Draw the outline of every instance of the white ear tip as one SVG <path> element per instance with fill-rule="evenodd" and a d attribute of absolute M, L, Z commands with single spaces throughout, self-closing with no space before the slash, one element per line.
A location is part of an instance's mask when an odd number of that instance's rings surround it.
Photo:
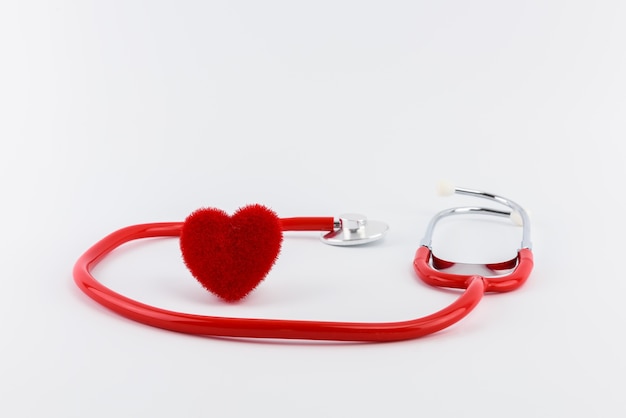
<path fill-rule="evenodd" d="M 440 181 L 437 186 L 437 191 L 438 195 L 443 196 L 449 196 L 454 194 L 455 190 L 455 189 L 454 185 L 449 182 L 445 181 Z"/>
<path fill-rule="evenodd" d="M 518 211 L 512 211 L 509 217 L 510 217 L 511 221 L 518 226 L 523 226 L 523 219 L 521 215 Z"/>

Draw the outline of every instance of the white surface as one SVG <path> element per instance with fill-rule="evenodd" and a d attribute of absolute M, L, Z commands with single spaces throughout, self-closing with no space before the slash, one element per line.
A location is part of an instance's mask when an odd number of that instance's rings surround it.
<path fill-rule="evenodd" d="M 0 417 L 266 416 L 283 417 L 352 416 L 625 417 L 625 280 L 620 264 L 624 253 L 622 214 L 626 211 L 622 188 L 626 147 L 626 2 L 575 2 L 444 1 L 440 2 L 170 2 L 158 1 L 46 2 L 4 1 L 0 7 L 0 171 L 3 220 L 0 307 L 2 330 Z M 466 319 L 447 330 L 420 340 L 386 344 L 343 344 L 248 342 L 186 336 L 140 325 L 113 314 L 85 297 L 72 282 L 71 268 L 83 250 L 113 230 L 136 223 L 181 220 L 195 208 L 214 205 L 230 212 L 247 203 L 265 203 L 283 216 L 331 216 L 353 211 L 388 222 L 392 228 L 384 242 L 364 248 L 334 248 L 320 244 L 315 234 L 288 235 L 277 267 L 248 300 L 235 306 L 220 304 L 194 282 L 182 264 L 175 239 L 137 244 L 114 254 L 97 269 L 98 278 L 118 291 L 159 306 L 216 315 L 365 321 L 407 319 L 426 315 L 450 303 L 457 295 L 428 287 L 414 277 L 411 260 L 431 215 L 452 205 L 476 204 L 467 197 L 436 197 L 437 180 L 505 195 L 532 210 L 535 270 L 524 288 L 506 295 L 488 295 Z M 464 223 L 476 241 L 459 248 L 466 237 L 451 239 L 441 230 L 440 250 L 461 257 L 497 257 L 517 229 L 483 219 Z M 484 234 L 495 224 L 504 235 Z"/>

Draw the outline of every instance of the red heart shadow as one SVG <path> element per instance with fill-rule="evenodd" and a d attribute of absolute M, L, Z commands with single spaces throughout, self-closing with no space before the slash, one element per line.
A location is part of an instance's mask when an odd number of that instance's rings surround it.
<path fill-rule="evenodd" d="M 181 230 L 180 245 L 184 262 L 194 277 L 209 291 L 226 301 L 232 302 L 242 299 L 254 289 L 265 277 L 271 269 L 279 255 L 283 237 L 280 220 L 275 212 L 264 206 L 257 204 L 241 207 L 231 216 L 222 210 L 213 208 L 198 209 L 186 218 Z"/>

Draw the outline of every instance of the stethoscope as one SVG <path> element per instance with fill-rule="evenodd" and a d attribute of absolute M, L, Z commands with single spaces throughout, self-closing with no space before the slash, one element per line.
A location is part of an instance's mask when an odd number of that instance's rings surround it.
<path fill-rule="evenodd" d="M 504 210 L 481 207 L 460 207 L 448 209 L 436 214 L 429 224 L 415 256 L 413 264 L 415 272 L 427 284 L 437 287 L 464 289 L 459 297 L 450 305 L 426 317 L 396 322 L 343 322 L 245 318 L 198 315 L 167 310 L 145 304 L 122 295 L 108 288 L 93 277 L 91 271 L 109 253 L 129 241 L 155 237 L 180 237 L 189 224 L 191 216 L 184 222 L 171 222 L 143 224 L 126 227 L 112 233 L 96 243 L 79 258 L 74 267 L 73 273 L 76 284 L 92 299 L 115 312 L 132 320 L 155 327 L 182 333 L 208 336 L 303 340 L 366 341 L 395 341 L 413 339 L 437 332 L 459 321 L 475 308 L 486 292 L 504 292 L 514 290 L 523 284 L 530 274 L 533 266 L 530 238 L 530 222 L 527 214 L 521 206 L 510 200 L 500 196 L 476 190 L 448 187 L 443 191 L 487 199 L 508 207 Z M 435 227 L 441 220 L 449 216 L 470 214 L 491 215 L 510 218 L 522 226 L 522 242 L 515 259 L 485 265 L 494 276 L 456 274 L 448 271 L 455 263 L 436 257 L 432 250 L 432 238 Z M 341 246 L 366 244 L 381 239 L 388 230 L 388 225 L 379 221 L 371 221 L 359 214 L 345 214 L 336 219 L 331 217 L 276 218 L 275 228 L 285 231 L 322 231 L 321 240 L 327 244 Z"/>

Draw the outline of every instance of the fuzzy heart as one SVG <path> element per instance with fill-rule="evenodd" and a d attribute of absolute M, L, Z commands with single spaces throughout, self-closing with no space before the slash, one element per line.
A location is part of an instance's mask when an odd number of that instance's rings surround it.
<path fill-rule="evenodd" d="M 266 276 L 274 264 L 279 254 L 283 238 L 280 220 L 273 211 L 262 205 L 255 204 L 241 207 L 231 216 L 222 210 L 213 208 L 198 209 L 186 218 L 181 230 L 180 245 L 184 262 L 195 278 L 208 290 L 224 300 L 232 302 L 241 299 L 251 292 Z"/>

